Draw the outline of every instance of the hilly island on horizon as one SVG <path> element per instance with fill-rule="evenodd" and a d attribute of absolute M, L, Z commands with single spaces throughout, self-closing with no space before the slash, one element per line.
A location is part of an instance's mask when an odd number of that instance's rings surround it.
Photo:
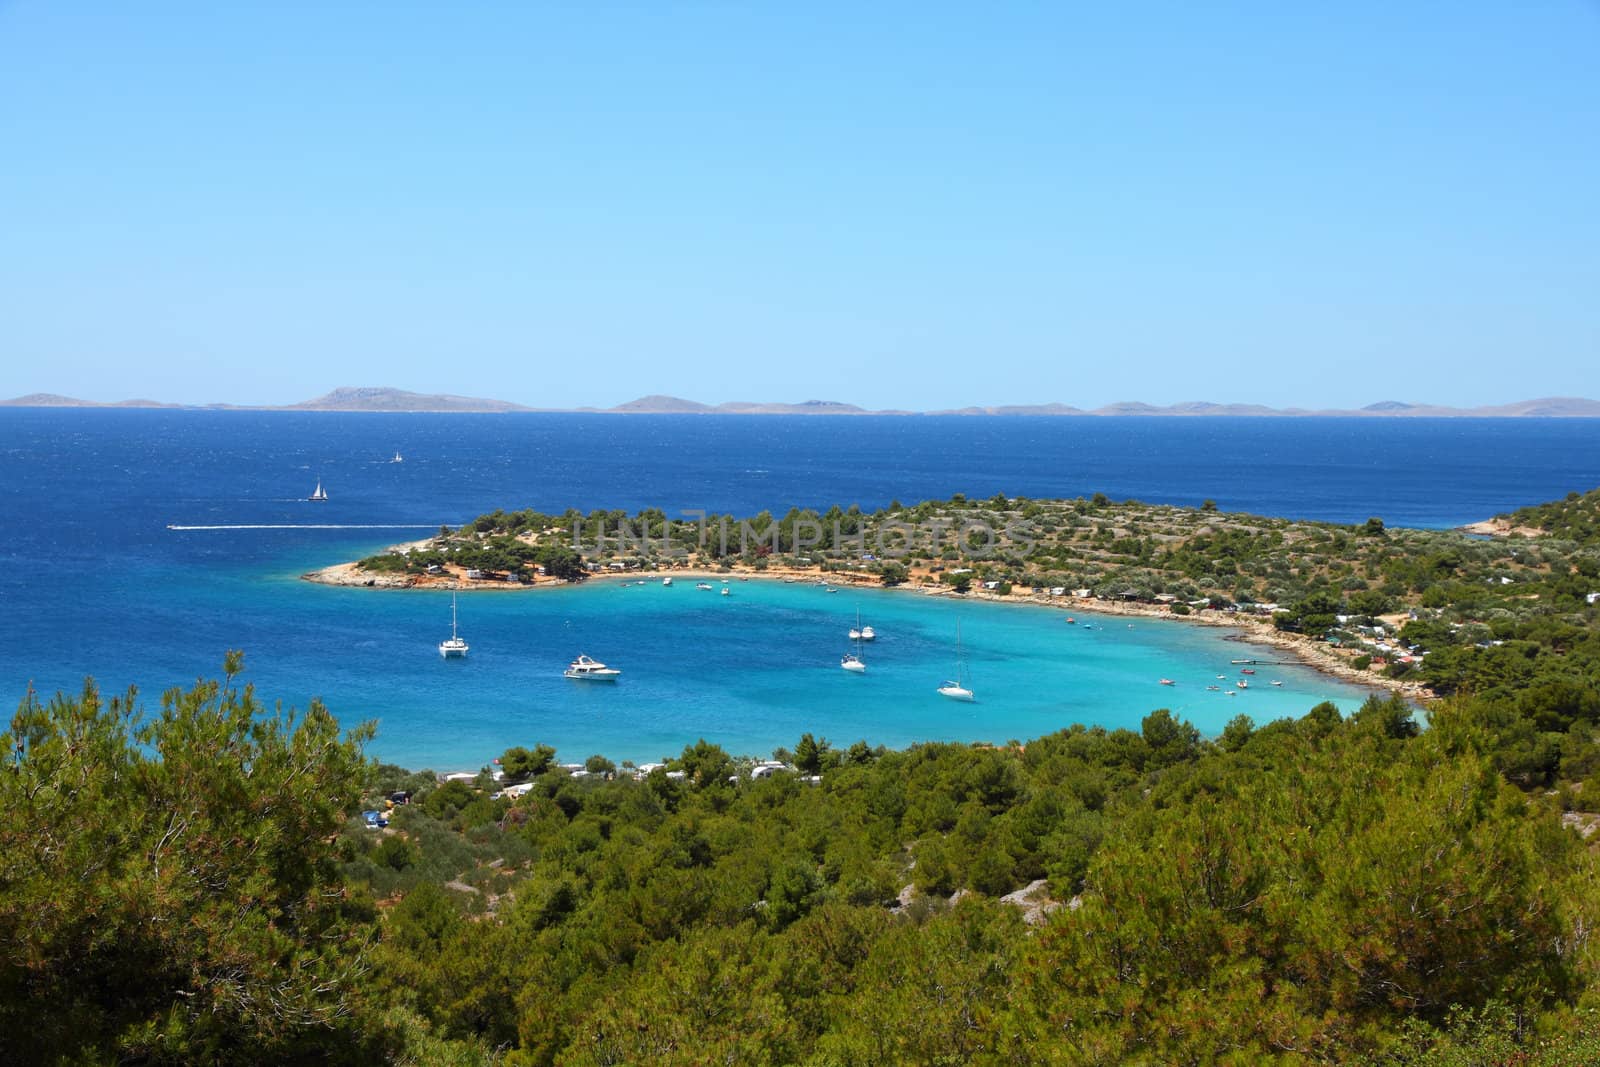
<path fill-rule="evenodd" d="M 971 406 L 933 410 L 869 409 L 847 402 L 815 399 L 796 403 L 735 401 L 712 404 L 656 393 L 610 407 L 543 407 L 490 398 L 420 393 L 389 387 L 339 387 L 319 397 L 287 405 L 235 404 L 181 404 L 141 398 L 110 402 L 93 401 L 54 393 L 32 393 L 0 402 L 0 407 L 199 410 L 458 413 L 562 413 L 646 415 L 955 416 L 1103 417 L 1108 416 L 1191 417 L 1265 417 L 1600 418 L 1600 401 L 1578 397 L 1547 397 L 1466 408 L 1428 403 L 1384 400 L 1356 409 L 1298 407 L 1279 408 L 1259 404 L 1186 401 L 1161 406 L 1140 401 L 1117 402 L 1093 408 L 1082 408 L 1060 403 Z"/>

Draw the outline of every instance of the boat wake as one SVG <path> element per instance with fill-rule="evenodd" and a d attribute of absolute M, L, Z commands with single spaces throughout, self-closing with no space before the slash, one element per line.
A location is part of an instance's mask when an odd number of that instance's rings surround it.
<path fill-rule="evenodd" d="M 173 531 L 273 530 L 404 530 L 437 529 L 439 524 L 226 524 L 192 525 L 167 524 L 166 529 Z"/>

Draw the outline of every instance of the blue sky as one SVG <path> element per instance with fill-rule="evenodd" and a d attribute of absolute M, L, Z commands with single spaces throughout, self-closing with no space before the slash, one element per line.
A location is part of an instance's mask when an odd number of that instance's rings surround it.
<path fill-rule="evenodd" d="M 1586 2 L 963 4 L 105 4 L 0 1 L 0 396 L 47 390 L 109 401 L 137 395 L 188 402 L 291 402 L 349 383 L 493 396 L 541 406 L 608 405 L 656 391 L 713 401 L 824 398 L 913 409 L 993 403 L 1211 400 L 1350 407 L 1389 397 L 1466 405 L 1600 390 L 1600 5 Z"/>

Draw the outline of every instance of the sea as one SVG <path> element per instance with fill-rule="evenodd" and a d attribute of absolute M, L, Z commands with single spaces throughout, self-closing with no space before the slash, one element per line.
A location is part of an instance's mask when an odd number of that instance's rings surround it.
<path fill-rule="evenodd" d="M 0 697 L 78 692 L 89 676 L 107 693 L 136 686 L 148 710 L 165 690 L 217 675 L 228 649 L 245 651 L 245 678 L 266 702 L 298 709 L 319 698 L 346 724 L 376 721 L 370 755 L 416 769 L 479 769 L 510 745 L 554 744 L 561 759 L 658 760 L 703 737 L 737 754 L 764 756 L 809 732 L 837 744 L 1028 740 L 1075 723 L 1134 728 L 1154 708 L 1167 707 L 1212 735 L 1237 713 L 1265 722 L 1331 699 L 1349 711 L 1368 694 L 1293 663 L 1261 666 L 1249 691 L 1236 690 L 1237 659 L 1258 655 L 1214 629 L 1064 612 L 1044 607 L 735 579 L 726 598 L 687 581 L 474 592 L 459 597 L 460 630 L 473 647 L 466 661 L 442 661 L 436 648 L 451 626 L 449 593 L 326 587 L 299 575 L 501 509 L 664 509 L 669 515 L 881 505 L 951 496 L 1111 497 L 1325 521 L 1447 528 L 1600 485 L 1600 419 L 624 416 L 573 414 L 448 414 L 0 408 Z M 616 685 L 572 683 L 560 671 L 579 652 L 623 670 Z M 881 636 L 863 650 L 865 676 L 839 670 L 857 614 Z M 957 626 L 974 704 L 954 703 L 934 692 L 956 669 Z M 330 500 L 306 500 L 319 480 Z"/>

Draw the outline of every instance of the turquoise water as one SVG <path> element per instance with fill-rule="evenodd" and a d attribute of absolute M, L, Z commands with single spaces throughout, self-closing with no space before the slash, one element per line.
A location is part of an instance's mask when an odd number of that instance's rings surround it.
<path fill-rule="evenodd" d="M 473 648 L 467 660 L 442 660 L 435 648 L 450 626 L 448 592 L 333 588 L 279 580 L 273 594 L 296 599 L 316 649 L 303 654 L 318 665 L 319 694 L 344 716 L 378 719 L 376 754 L 407 766 L 478 767 L 511 744 L 551 743 L 569 761 L 595 753 L 641 762 L 667 757 L 701 736 L 735 753 L 763 755 L 809 731 L 844 745 L 859 739 L 896 748 L 922 740 L 993 741 L 1033 738 L 1078 722 L 1135 728 L 1150 709 L 1166 707 L 1214 734 L 1236 713 L 1262 721 L 1301 714 L 1324 698 L 1350 711 L 1367 695 L 1302 666 L 1261 667 L 1247 692 L 1207 692 L 1208 683 L 1233 688 L 1239 672 L 1228 660 L 1251 655 L 1213 628 L 1150 620 L 1088 615 L 1023 604 L 952 600 L 904 590 L 848 589 L 830 593 L 813 584 L 731 580 L 727 597 L 680 576 L 672 587 L 603 581 L 553 589 L 472 592 L 460 596 L 460 629 Z M 300 654 L 278 651 L 252 657 L 252 675 L 272 679 L 271 691 L 292 692 Z M 617 684 L 573 682 L 560 676 L 564 665 L 581 651 L 624 671 Z M 880 636 L 862 647 L 868 673 L 853 675 L 837 666 L 858 610 Z M 933 691 L 954 671 L 957 620 L 975 704 L 952 702 Z M 288 635 L 265 635 L 259 645 L 284 651 Z M 373 699 L 372 678 L 383 677 L 382 699 Z"/>

